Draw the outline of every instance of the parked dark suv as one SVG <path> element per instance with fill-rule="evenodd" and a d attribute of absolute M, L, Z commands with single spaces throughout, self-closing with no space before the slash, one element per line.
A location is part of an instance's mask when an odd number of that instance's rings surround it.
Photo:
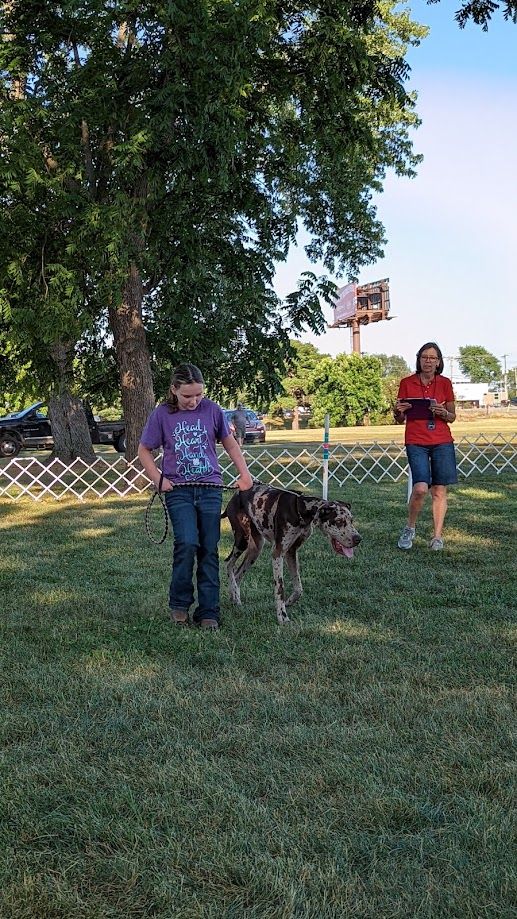
<path fill-rule="evenodd" d="M 38 402 L 23 410 L 0 418 L 0 457 L 14 457 L 23 449 L 27 448 L 40 449 L 53 449 L 53 439 L 51 427 L 46 405 L 42 402 Z M 112 444 L 118 452 L 125 452 L 125 425 L 124 421 L 108 422 L 100 422 L 94 418 L 91 408 L 87 403 L 83 404 L 93 444 Z"/>
<path fill-rule="evenodd" d="M 256 413 L 250 409 L 246 409 L 246 422 L 245 443 L 265 443 L 266 437 L 266 431 L 264 423 L 260 420 Z M 223 409 L 225 415 L 232 431 L 234 434 L 234 427 L 232 421 L 232 416 L 236 410 L 234 409 Z"/>

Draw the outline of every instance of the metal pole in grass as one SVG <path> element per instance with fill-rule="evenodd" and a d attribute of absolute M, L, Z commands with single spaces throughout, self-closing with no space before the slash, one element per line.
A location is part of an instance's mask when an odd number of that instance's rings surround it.
<path fill-rule="evenodd" d="M 407 492 L 407 503 L 409 504 L 411 496 L 413 484 L 412 477 L 411 469 L 408 465 L 408 471 Z"/>
<path fill-rule="evenodd" d="M 322 495 L 324 500 L 328 499 L 329 462 L 329 447 L 330 423 L 329 414 L 326 414 L 324 422 L 323 445 L 323 480 Z"/>

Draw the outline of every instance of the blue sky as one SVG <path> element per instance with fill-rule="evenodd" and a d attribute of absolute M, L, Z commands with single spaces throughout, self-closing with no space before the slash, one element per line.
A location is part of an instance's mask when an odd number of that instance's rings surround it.
<path fill-rule="evenodd" d="M 428 6 L 423 0 L 408 2 L 414 19 L 431 27 L 430 35 L 406 57 L 412 69 L 409 85 L 419 93 L 417 108 L 423 123 L 414 136 L 414 149 L 425 156 L 415 180 L 387 176 L 384 193 L 376 198 L 378 214 L 386 229 L 385 258 L 363 269 L 358 280 L 364 283 L 389 276 L 392 320 L 361 328 L 361 349 L 367 353 L 401 354 L 413 368 L 415 351 L 427 340 L 437 340 L 444 354 L 453 359 L 462 345 L 482 345 L 510 368 L 517 364 L 517 27 L 497 13 L 486 34 L 473 24 L 460 31 L 453 17 L 460 0 Z M 298 275 L 305 269 L 323 273 L 322 265 L 311 265 L 304 255 L 302 233 L 299 245 L 278 268 L 275 285 L 281 297 L 296 286 Z M 329 330 L 322 336 L 304 335 L 301 340 L 313 342 L 320 351 L 334 355 L 351 350 L 349 329 Z M 448 360 L 445 369 L 458 376 L 458 365 Z M 332 322 L 332 311 L 326 311 L 326 318 Z M 339 284 L 348 279 L 333 278 Z"/>

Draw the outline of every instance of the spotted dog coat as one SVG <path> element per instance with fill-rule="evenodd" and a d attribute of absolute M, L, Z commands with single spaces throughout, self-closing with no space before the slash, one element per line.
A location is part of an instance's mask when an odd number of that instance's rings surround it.
<path fill-rule="evenodd" d="M 324 533 L 337 553 L 349 557 L 353 556 L 353 548 L 360 543 L 361 537 L 353 525 L 350 504 L 338 501 L 328 501 L 256 483 L 249 490 L 237 492 L 230 500 L 223 515 L 228 517 L 233 530 L 234 545 L 227 561 L 227 568 L 231 598 L 234 603 L 240 604 L 240 581 L 257 559 L 266 540 L 273 545 L 272 552 L 276 614 L 278 622 L 282 624 L 289 621 L 285 608 L 298 600 L 302 593 L 297 551 L 316 526 Z M 286 602 L 284 598 L 283 563 L 285 557 L 293 583 L 292 592 Z M 236 569 L 237 560 L 245 552 L 241 565 Z"/>

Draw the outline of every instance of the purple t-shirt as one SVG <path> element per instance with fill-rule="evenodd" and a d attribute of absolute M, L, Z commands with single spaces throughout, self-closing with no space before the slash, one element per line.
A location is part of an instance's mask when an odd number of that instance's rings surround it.
<path fill-rule="evenodd" d="M 224 438 L 230 433 L 228 424 L 221 408 L 211 400 L 203 398 L 195 410 L 188 410 L 171 413 L 167 405 L 161 404 L 152 412 L 141 435 L 141 443 L 149 449 L 154 450 L 163 447 L 163 461 L 162 466 L 164 474 L 173 484 L 196 481 L 209 482 L 215 484 L 222 484 L 222 477 L 216 451 L 216 441 Z"/>

